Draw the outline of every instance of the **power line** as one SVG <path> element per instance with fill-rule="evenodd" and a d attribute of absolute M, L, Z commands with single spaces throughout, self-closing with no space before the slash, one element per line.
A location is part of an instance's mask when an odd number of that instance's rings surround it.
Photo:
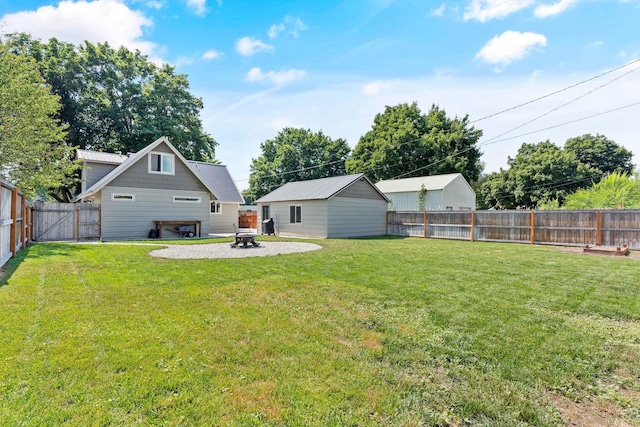
<path fill-rule="evenodd" d="M 542 96 L 515 106 L 505 109 L 481 118 L 477 119 L 468 123 L 472 124 L 498 115 L 499 115 L 536 102 L 549 97 L 576 87 L 588 82 L 609 74 L 626 67 L 635 63 L 640 62 L 640 58 L 629 62 L 611 70 L 607 71 L 595 76 L 589 78 L 580 82 Z"/>
<path fill-rule="evenodd" d="M 639 66 L 599 86 L 568 102 L 508 131 L 494 137 L 484 142 L 475 145 L 464 150 L 453 153 L 444 158 L 408 172 L 393 177 L 398 178 L 409 175 L 429 167 L 434 166 L 445 161 L 459 156 L 473 149 L 525 136 L 563 126 L 620 110 L 632 107 L 640 104 L 640 102 L 630 104 L 603 112 L 541 129 L 536 130 L 515 136 L 497 140 L 496 139 L 535 121 L 556 111 L 606 86 L 639 69 Z M 564 88 L 523 103 L 492 114 L 473 121 L 468 122 L 469 125 L 519 108 L 568 90 L 576 87 L 624 68 L 636 63 L 640 62 L 640 59 L 636 59 L 611 70 L 605 72 Z M 344 160 L 337 160 L 316 165 L 277 173 L 269 175 L 261 176 L 260 179 L 275 177 L 298 172 L 306 171 L 341 162 Z M 419 141 L 421 137 L 400 143 L 397 148 L 409 144 Z M 388 165 L 383 165 L 378 167 L 366 169 L 364 172 L 370 172 L 390 166 Z M 249 181 L 249 179 L 235 180 L 235 182 Z"/>

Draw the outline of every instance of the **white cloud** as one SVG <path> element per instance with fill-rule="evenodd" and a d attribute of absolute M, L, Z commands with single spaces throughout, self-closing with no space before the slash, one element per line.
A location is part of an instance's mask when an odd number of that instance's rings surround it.
<path fill-rule="evenodd" d="M 197 15 L 201 15 L 205 14 L 206 10 L 206 0 L 187 0 L 187 6 L 191 8 Z"/>
<path fill-rule="evenodd" d="M 533 49 L 537 46 L 546 46 L 547 42 L 545 35 L 528 32 L 523 33 L 512 31 L 507 31 L 502 34 L 491 39 L 477 54 L 476 58 L 480 59 L 489 64 L 498 64 L 505 66 L 515 60 L 521 59 Z"/>
<path fill-rule="evenodd" d="M 464 12 L 464 20 L 477 20 L 481 22 L 485 22 L 497 18 L 503 18 L 511 14 L 534 4 L 535 0 L 471 0 L 471 2 Z"/>
<path fill-rule="evenodd" d="M 285 32 L 291 35 L 295 38 L 298 37 L 300 32 L 309 28 L 299 17 L 294 17 L 287 15 L 282 23 L 278 24 L 273 24 L 269 29 L 267 33 L 270 39 L 273 39 L 279 36 L 279 34 Z"/>
<path fill-rule="evenodd" d="M 207 60 L 212 60 L 221 58 L 223 54 L 222 52 L 219 52 L 214 49 L 211 49 L 203 54 L 202 59 Z"/>
<path fill-rule="evenodd" d="M 267 33 L 270 39 L 273 39 L 277 37 L 279 33 L 283 31 L 285 29 L 285 25 L 283 24 L 278 24 L 280 25 L 273 24 L 270 28 Z"/>
<path fill-rule="evenodd" d="M 370 83 L 364 85 L 362 91 L 364 95 L 372 96 L 376 96 L 386 92 L 387 90 L 391 88 L 391 84 L 387 82 L 378 81 Z"/>
<path fill-rule="evenodd" d="M 165 1 L 161 0 L 151 0 L 146 3 L 146 6 L 152 9 L 162 9 L 166 5 Z"/>
<path fill-rule="evenodd" d="M 445 2 L 444 4 L 443 2 L 438 9 L 433 10 L 432 15 L 435 16 L 443 16 L 445 12 L 446 8 Z"/>
<path fill-rule="evenodd" d="M 143 40 L 143 28 L 153 26 L 152 21 L 139 11 L 133 11 L 125 4 L 117 0 L 96 0 L 91 2 L 67 0 L 59 2 L 57 6 L 43 6 L 34 11 L 27 11 L 4 15 L 0 23 L 0 27 L 5 32 L 28 32 L 35 38 L 45 40 L 54 37 L 60 40 L 78 45 L 86 40 L 94 43 L 101 42 L 107 42 L 113 47 L 124 46 L 132 50 L 140 50 L 143 54 L 151 55 L 156 47 L 154 43 Z"/>
<path fill-rule="evenodd" d="M 537 18 L 545 18 L 551 16 L 557 15 L 563 12 L 578 3 L 579 0 L 561 0 L 556 3 L 548 5 L 540 5 L 536 7 L 534 12 Z"/>
<path fill-rule="evenodd" d="M 256 67 L 247 72 L 246 81 L 251 82 L 270 82 L 276 85 L 281 86 L 290 82 L 303 78 L 307 73 L 303 70 L 293 69 L 285 70 L 277 72 L 271 71 L 263 73 L 260 67 Z"/>
<path fill-rule="evenodd" d="M 236 49 L 241 55 L 246 56 L 251 56 L 259 52 L 272 50 L 274 46 L 263 43 L 261 40 L 257 40 L 250 37 L 243 37 L 236 42 Z"/>

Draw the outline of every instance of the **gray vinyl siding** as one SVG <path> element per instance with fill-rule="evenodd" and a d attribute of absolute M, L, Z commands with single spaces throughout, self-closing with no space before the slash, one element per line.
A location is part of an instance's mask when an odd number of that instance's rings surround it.
<path fill-rule="evenodd" d="M 209 233 L 228 233 L 235 232 L 238 225 L 239 205 L 238 203 L 221 203 L 221 213 L 217 214 L 210 214 L 209 229 Z"/>
<path fill-rule="evenodd" d="M 264 205 L 270 205 L 270 215 L 274 220 L 275 231 L 277 235 L 285 237 L 298 237 L 325 238 L 328 236 L 327 229 L 327 213 L 328 201 L 323 200 L 317 201 L 272 202 Z M 293 205 L 302 207 L 302 222 L 291 224 L 289 214 L 289 207 Z M 262 212 L 261 203 L 258 210 L 259 228 L 261 232 L 262 220 L 261 216 Z"/>
<path fill-rule="evenodd" d="M 380 193 L 375 189 L 363 178 L 348 187 L 343 190 L 334 197 L 339 198 L 350 198 L 365 199 L 378 200 L 382 199 Z"/>
<path fill-rule="evenodd" d="M 111 182 L 111 186 L 122 187 L 128 187 L 171 190 L 200 191 L 207 191 L 206 187 L 193 173 L 187 166 L 176 157 L 174 157 L 174 163 L 175 175 L 163 174 L 149 173 L 149 154 L 139 159 L 139 160 Z M 152 152 L 165 152 L 173 155 L 174 154 L 166 144 L 162 143 L 155 148 Z"/>
<path fill-rule="evenodd" d="M 147 238 L 149 230 L 154 227 L 154 220 L 202 220 L 202 232 L 205 237 L 209 228 L 209 206 L 210 194 L 205 191 L 176 191 L 172 190 L 108 186 L 102 189 L 97 199 L 101 201 L 102 233 L 104 239 L 128 239 Z M 173 196 L 201 197 L 201 203 L 178 203 L 173 201 Z M 135 201 L 111 201 L 111 193 L 135 195 Z M 175 238 L 177 235 L 163 229 L 163 238 Z"/>
<path fill-rule="evenodd" d="M 328 209 L 328 238 L 334 238 L 365 237 L 372 236 L 380 236 L 386 234 L 386 222 L 387 202 L 378 195 L 377 200 L 371 199 L 349 199 L 338 197 L 333 198 L 329 200 Z"/>
<path fill-rule="evenodd" d="M 113 170 L 119 165 L 109 164 L 93 163 L 87 162 L 82 170 L 82 176 L 83 180 L 82 187 L 82 192 L 93 185 Z"/>

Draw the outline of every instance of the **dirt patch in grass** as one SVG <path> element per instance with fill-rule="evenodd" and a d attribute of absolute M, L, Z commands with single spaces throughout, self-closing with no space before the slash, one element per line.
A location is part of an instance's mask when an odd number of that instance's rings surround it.
<path fill-rule="evenodd" d="M 555 405 L 567 427 L 632 427 L 632 425 L 622 419 L 619 409 L 610 402 L 606 402 L 586 400 L 582 402 L 575 402 L 565 397 L 557 395 L 552 395 L 550 400 Z"/>
<path fill-rule="evenodd" d="M 626 259 L 640 260 L 640 251 L 634 250 L 630 251 L 629 255 L 623 256 L 613 256 L 584 252 L 584 247 L 581 246 L 577 247 L 561 246 L 557 246 L 556 249 L 562 252 L 578 254 L 587 256 L 606 257 Z"/>

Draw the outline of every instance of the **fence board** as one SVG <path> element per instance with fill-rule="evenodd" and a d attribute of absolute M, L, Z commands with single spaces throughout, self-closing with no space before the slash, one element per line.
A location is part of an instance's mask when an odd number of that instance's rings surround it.
<path fill-rule="evenodd" d="M 388 212 L 388 234 L 392 235 L 464 240 L 524 243 L 577 246 L 591 245 L 620 246 L 626 244 L 631 249 L 640 249 L 640 210 L 566 211 L 484 211 Z M 424 219 L 426 215 L 426 228 Z"/>

